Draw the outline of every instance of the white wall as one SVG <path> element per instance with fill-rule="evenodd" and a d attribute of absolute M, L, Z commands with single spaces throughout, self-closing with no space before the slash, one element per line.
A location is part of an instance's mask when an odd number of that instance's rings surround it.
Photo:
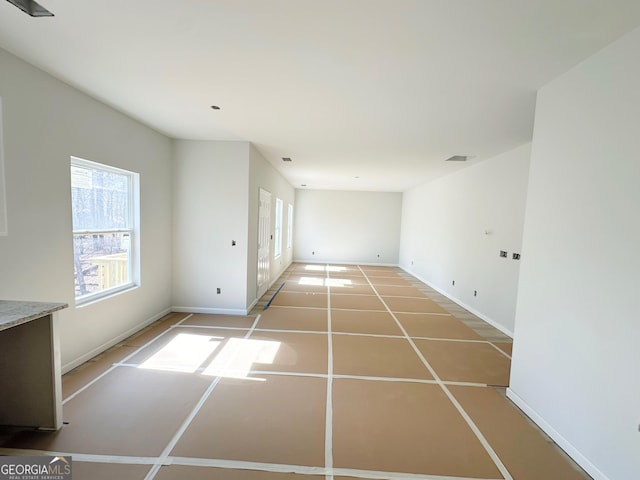
<path fill-rule="evenodd" d="M 296 194 L 297 208 L 295 212 L 294 255 L 295 261 L 360 263 L 397 265 L 398 261 L 402 199 L 402 193 L 313 190 L 297 189 Z"/>
<path fill-rule="evenodd" d="M 518 283 L 519 261 L 512 259 L 512 253 L 520 253 L 530 152 L 528 144 L 405 192 L 403 202 L 400 259 L 401 267 L 510 335 L 513 331 Z M 501 250 L 507 251 L 509 256 L 506 260 L 498 255 Z"/>
<path fill-rule="evenodd" d="M 271 216 L 271 230 L 274 235 L 275 221 L 275 210 L 276 198 L 280 198 L 283 202 L 282 254 L 276 259 L 274 253 L 275 242 L 271 241 L 270 252 L 270 283 L 274 282 L 291 263 L 293 258 L 293 248 L 287 248 L 288 204 L 294 205 L 294 215 L 296 210 L 295 199 L 295 190 L 263 156 L 255 147 L 251 144 L 250 154 L 249 202 L 248 249 L 247 305 L 251 306 L 257 299 L 257 261 L 258 237 L 259 189 L 263 188 L 272 194 Z"/>
<path fill-rule="evenodd" d="M 174 160 L 173 181 L 174 194 L 173 265 L 173 305 L 175 310 L 217 313 L 245 313 L 247 293 L 248 211 L 249 142 L 201 141 L 175 140 L 173 151 Z M 216 293 L 217 288 L 221 288 L 221 294 Z M 232 240 L 236 240 L 236 246 L 232 246 Z"/>
<path fill-rule="evenodd" d="M 5 190 L 4 167 L 4 152 L 3 129 L 2 99 L 0 95 L 0 236 L 8 235 L 7 224 L 6 197 Z"/>
<path fill-rule="evenodd" d="M 115 340 L 131 333 L 169 310 L 171 291 L 171 235 L 170 144 L 168 139 L 31 66 L 0 49 L 0 96 L 3 101 L 6 187 L 9 235 L 0 239 L 0 298 L 5 299 L 67 302 L 71 307 L 60 313 L 62 363 L 65 369 L 96 354 Z M 141 195 L 141 287 L 79 308 L 74 308 L 74 287 L 70 179 L 70 159 L 72 155 L 140 173 Z"/>
<path fill-rule="evenodd" d="M 539 90 L 537 102 L 515 334 L 510 396 L 529 413 L 597 479 L 623 480 L 640 478 L 640 325 L 638 303 L 640 288 L 640 184 L 640 61 L 640 28 Z"/>

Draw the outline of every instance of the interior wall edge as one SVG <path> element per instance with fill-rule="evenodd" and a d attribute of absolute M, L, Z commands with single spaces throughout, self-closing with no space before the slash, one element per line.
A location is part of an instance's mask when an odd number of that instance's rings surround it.
<path fill-rule="evenodd" d="M 526 415 L 548 435 L 566 453 L 595 480 L 612 480 L 603 473 L 591 462 L 575 447 L 564 437 L 540 416 L 531 406 L 509 387 L 506 390 L 507 397 Z"/>
<path fill-rule="evenodd" d="M 511 368 L 511 388 L 547 422 L 573 444 L 591 463 L 612 480 L 640 479 L 640 413 L 638 401 L 640 397 L 640 362 L 638 309 L 640 224 L 637 207 L 640 203 L 638 148 L 638 118 L 640 71 L 640 28 L 637 28 L 538 90 L 531 162 L 516 313 L 516 329 Z"/>
<path fill-rule="evenodd" d="M 428 281 L 401 265 L 398 265 L 401 269 L 410 275 L 416 278 L 461 307 L 472 313 L 503 333 L 513 339 L 514 337 L 514 332 L 513 332 L 502 325 L 498 322 L 471 307 L 455 297 Z"/>
<path fill-rule="evenodd" d="M 141 330 L 147 326 L 167 315 L 172 312 L 172 308 L 168 308 L 152 316 L 140 323 L 90 351 L 83 355 L 67 363 L 62 366 L 62 373 L 65 374 L 100 354 Z"/>

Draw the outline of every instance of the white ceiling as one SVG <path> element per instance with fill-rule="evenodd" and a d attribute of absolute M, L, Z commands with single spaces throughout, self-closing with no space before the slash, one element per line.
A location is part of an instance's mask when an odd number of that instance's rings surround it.
<path fill-rule="evenodd" d="M 0 2 L 0 46 L 55 76 L 173 138 L 251 141 L 296 188 L 305 183 L 310 188 L 400 191 L 520 145 L 531 140 L 536 89 L 640 24 L 639 0 L 129 0 L 40 0 L 56 17 L 32 19 L 7 2 Z M 476 158 L 465 164 L 443 163 L 451 155 L 471 155 Z M 282 163 L 282 156 L 292 157 L 293 163 Z M 218 112 L 209 108 L 214 104 L 222 107 Z"/>

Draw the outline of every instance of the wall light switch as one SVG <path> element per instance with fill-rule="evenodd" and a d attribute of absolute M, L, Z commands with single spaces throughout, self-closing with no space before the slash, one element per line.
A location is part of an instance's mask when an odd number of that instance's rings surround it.
<path fill-rule="evenodd" d="M 512 259 L 517 260 L 521 259 L 520 258 L 520 254 L 518 253 L 513 253 L 512 255 Z"/>
<path fill-rule="evenodd" d="M 509 257 L 508 256 L 508 255 L 507 251 L 502 251 L 501 249 L 500 253 L 500 257 L 505 258 Z"/>

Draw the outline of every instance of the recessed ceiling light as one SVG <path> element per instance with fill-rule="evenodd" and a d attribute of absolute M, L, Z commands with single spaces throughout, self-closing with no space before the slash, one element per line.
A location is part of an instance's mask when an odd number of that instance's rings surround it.
<path fill-rule="evenodd" d="M 216 105 L 212 105 L 211 108 L 211 109 L 216 110 L 220 110 L 221 108 L 221 107 Z"/>
<path fill-rule="evenodd" d="M 455 155 L 445 160 L 445 161 L 449 161 L 466 162 L 469 157 L 465 155 Z"/>
<path fill-rule="evenodd" d="M 287 162 L 292 162 L 292 159 L 289 157 L 282 157 L 282 161 Z"/>
<path fill-rule="evenodd" d="M 354 176 L 354 179 L 358 179 L 361 177 L 358 176 Z"/>
<path fill-rule="evenodd" d="M 308 185 L 306 184 L 301 184 L 302 187 L 306 187 Z"/>

